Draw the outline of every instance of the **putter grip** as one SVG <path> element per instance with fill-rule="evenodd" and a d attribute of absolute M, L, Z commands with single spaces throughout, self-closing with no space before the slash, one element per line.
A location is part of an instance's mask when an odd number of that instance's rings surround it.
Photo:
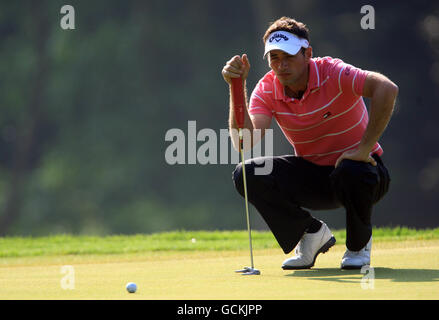
<path fill-rule="evenodd" d="M 238 128 L 243 128 L 244 126 L 244 114 L 246 106 L 245 105 L 243 82 L 241 77 L 237 78 L 232 78 L 231 91 L 232 89 L 232 99 L 234 106 L 234 110 L 236 122 Z"/>

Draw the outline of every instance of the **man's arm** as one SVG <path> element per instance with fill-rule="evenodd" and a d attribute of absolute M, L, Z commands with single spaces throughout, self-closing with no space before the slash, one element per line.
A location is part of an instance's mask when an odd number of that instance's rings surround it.
<path fill-rule="evenodd" d="M 230 104 L 229 113 L 229 131 L 234 148 L 238 151 L 239 142 L 238 129 L 235 117 L 234 107 L 231 89 L 231 78 L 242 77 L 245 97 L 246 110 L 244 113 L 244 129 L 248 129 L 251 138 L 250 145 L 250 149 L 260 141 L 254 138 L 253 131 L 255 129 L 261 129 L 261 139 L 265 134 L 265 129 L 270 128 L 271 118 L 262 114 L 257 114 L 250 117 L 248 113 L 248 103 L 246 85 L 246 80 L 250 68 L 250 64 L 246 54 L 241 57 L 239 56 L 235 56 L 227 62 L 222 71 L 223 78 L 229 85 Z M 244 149 L 245 151 L 248 144 L 244 139 Z"/>
<path fill-rule="evenodd" d="M 251 148 L 256 145 L 259 141 L 259 137 L 262 139 L 265 135 L 265 129 L 269 129 L 271 122 L 271 118 L 266 115 L 262 114 L 256 114 L 249 116 L 248 111 L 248 104 L 247 95 L 245 94 L 246 109 L 244 113 L 244 129 L 247 129 L 250 136 L 250 146 L 246 141 L 246 136 L 244 131 L 244 149 L 246 152 L 248 148 Z M 234 148 L 238 151 L 239 141 L 238 128 L 236 124 L 234 108 L 232 98 L 230 99 L 229 124 L 229 131 Z M 254 129 L 260 129 L 261 131 L 260 136 L 254 133 Z M 231 97 L 231 91 L 229 96 Z"/>
<path fill-rule="evenodd" d="M 393 82 L 383 75 L 375 72 L 370 72 L 366 78 L 363 90 L 363 96 L 371 99 L 368 125 L 360 143 L 357 149 L 348 151 L 342 154 L 336 162 L 336 167 L 343 159 L 347 159 L 368 162 L 376 166 L 376 161 L 369 155 L 373 147 L 381 136 L 386 128 L 389 122 L 393 112 L 394 106 L 398 92 L 398 87 Z"/>
<path fill-rule="evenodd" d="M 243 80 L 244 95 L 244 99 L 246 108 L 246 110 L 244 113 L 244 128 L 248 129 L 248 130 L 252 131 L 254 128 L 252 121 L 249 116 L 248 111 L 248 100 L 246 86 L 246 82 L 247 81 Z M 229 130 L 232 129 L 238 129 L 237 123 L 235 117 L 235 111 L 234 113 L 235 108 L 232 97 L 232 93 L 231 84 L 229 84 L 229 94 L 230 98 L 229 107 L 230 105 L 229 112 Z"/>

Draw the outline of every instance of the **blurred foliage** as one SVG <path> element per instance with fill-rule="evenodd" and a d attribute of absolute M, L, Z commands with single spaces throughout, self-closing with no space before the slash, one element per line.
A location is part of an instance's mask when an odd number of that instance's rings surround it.
<path fill-rule="evenodd" d="M 385 150 L 384 159 L 392 174 L 392 188 L 387 197 L 376 206 L 373 221 L 376 225 L 405 225 L 415 227 L 439 226 L 439 154 L 435 147 L 439 145 L 439 136 L 437 132 L 439 69 L 439 3 L 432 1 L 419 1 L 415 3 L 368 2 L 375 7 L 376 30 L 360 29 L 361 5 L 344 1 L 205 1 L 120 1 L 69 1 L 75 9 L 76 30 L 63 30 L 60 26 L 62 1 L 41 1 L 19 0 L 0 3 L 0 183 L 0 233 L 12 235 L 36 235 L 68 232 L 82 234 L 146 233 L 177 229 L 245 229 L 244 201 L 234 189 L 231 178 L 234 165 L 167 165 L 164 155 L 169 143 L 164 138 L 168 129 L 178 128 L 187 133 L 188 120 L 197 120 L 197 130 L 210 127 L 217 132 L 227 127 L 228 109 L 228 89 L 220 74 L 223 65 L 231 56 L 247 52 L 252 68 L 248 81 L 249 93 L 268 68 L 262 57 L 262 36 L 269 23 L 286 14 L 306 23 L 310 29 L 314 56 L 335 56 L 361 68 L 381 72 L 397 83 L 400 89 L 396 112 L 380 142 Z M 276 154 L 292 153 L 291 148 L 273 121 Z M 344 227 L 343 211 L 316 213 L 336 228 Z M 252 207 L 252 222 L 256 228 L 265 229 L 264 222 Z"/>

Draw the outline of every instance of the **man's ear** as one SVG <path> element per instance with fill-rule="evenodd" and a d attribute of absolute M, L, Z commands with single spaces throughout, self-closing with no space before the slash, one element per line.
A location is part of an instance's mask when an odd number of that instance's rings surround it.
<path fill-rule="evenodd" d="M 312 48 L 310 45 L 309 47 L 305 49 L 305 57 L 307 61 L 311 59 L 312 57 L 313 51 L 312 53 Z"/>

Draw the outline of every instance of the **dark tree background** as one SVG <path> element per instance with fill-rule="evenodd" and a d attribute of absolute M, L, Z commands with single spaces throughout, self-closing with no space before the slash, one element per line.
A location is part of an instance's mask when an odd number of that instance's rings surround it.
<path fill-rule="evenodd" d="M 262 36 L 269 23 L 284 15 L 290 16 L 306 23 L 310 29 L 314 56 L 333 56 L 364 69 L 381 72 L 394 81 L 400 90 L 395 113 L 380 142 L 385 150 L 384 159 L 392 175 L 391 189 L 387 197 L 375 207 L 373 223 L 378 226 L 402 225 L 421 228 L 439 226 L 439 136 L 437 123 L 439 118 L 439 5 L 437 1 L 395 2 L 379 1 L 359 2 L 314 0 L 310 1 L 207 1 L 203 0 L 175 1 L 166 0 L 130 1 L 69 1 L 75 9 L 75 30 L 63 30 L 60 26 L 62 1 L 39 1 L 22 0 L 0 2 L 0 235 L 35 235 L 61 233 L 109 234 L 114 233 L 145 233 L 176 229 L 245 229 L 244 202 L 234 189 L 231 178 L 234 164 L 203 165 L 199 164 L 169 165 L 165 160 L 165 151 L 170 143 L 164 140 L 167 130 L 178 128 L 187 133 L 189 121 L 196 121 L 197 131 L 208 127 L 218 133 L 228 125 L 228 89 L 221 76 L 222 65 L 234 54 L 248 53 L 252 67 L 247 86 L 250 92 L 269 67 L 262 57 L 263 49 Z M 375 8 L 375 30 L 362 30 L 360 8 L 367 3 Z M 344 228 L 344 216 L 341 210 L 315 213 L 333 228 Z M 274 122 L 274 154 L 294 152 Z M 262 229 L 266 227 L 254 208 L 250 208 L 254 228 Z"/>

